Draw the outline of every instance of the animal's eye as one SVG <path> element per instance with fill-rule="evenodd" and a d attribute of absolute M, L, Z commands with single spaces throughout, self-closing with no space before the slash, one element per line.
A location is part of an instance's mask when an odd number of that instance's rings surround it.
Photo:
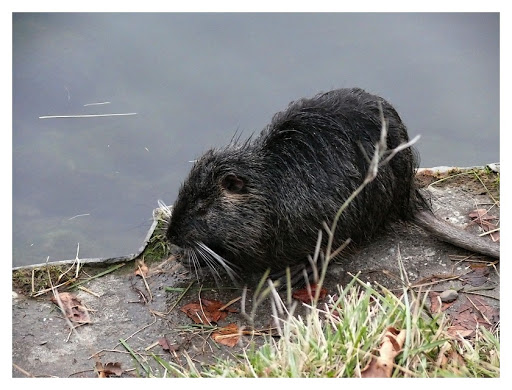
<path fill-rule="evenodd" d="M 234 174 L 226 174 L 228 175 L 224 176 L 221 182 L 221 187 L 225 190 L 229 192 L 238 194 L 247 192 L 246 191 L 246 183 L 244 179 Z"/>

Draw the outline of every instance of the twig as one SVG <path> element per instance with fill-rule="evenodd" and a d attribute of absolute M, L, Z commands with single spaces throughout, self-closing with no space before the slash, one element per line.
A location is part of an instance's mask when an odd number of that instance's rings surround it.
<path fill-rule="evenodd" d="M 482 185 L 486 191 L 487 193 L 490 197 L 495 203 L 497 205 L 500 203 L 496 201 L 487 187 L 483 182 L 477 172 L 478 171 L 473 170 L 473 172 L 476 177 Z"/>
<path fill-rule="evenodd" d="M 88 293 L 98 298 L 100 297 L 100 295 L 82 286 L 80 286 L 77 288 Z"/>
<path fill-rule="evenodd" d="M 140 264 L 137 264 L 138 270 L 139 270 L 139 274 L 142 278 L 145 286 L 149 294 L 149 301 L 151 302 L 153 299 L 153 297 L 150 289 L 143 272 L 140 266 Z"/>
<path fill-rule="evenodd" d="M 68 219 L 69 220 L 71 220 L 79 217 L 86 216 L 90 216 L 90 214 L 88 213 L 84 213 L 86 214 L 82 214 L 76 215 Z"/>
<path fill-rule="evenodd" d="M 241 296 L 238 297 L 233 299 L 224 305 L 220 308 L 217 310 L 221 311 L 225 310 L 228 307 L 234 303 L 240 300 L 241 298 Z"/>
<path fill-rule="evenodd" d="M 501 231 L 500 230 L 499 226 L 498 228 L 479 234 L 480 237 L 491 234 L 495 232 Z"/>
<path fill-rule="evenodd" d="M 99 105 L 103 105 L 112 103 L 108 101 L 107 101 L 106 102 L 102 102 L 92 103 L 84 104 L 84 107 L 88 106 Z"/>
<path fill-rule="evenodd" d="M 29 377 L 34 378 L 34 375 L 31 374 L 27 371 L 23 369 L 14 363 L 12 363 L 13 367 L 15 368 L 26 376 Z"/>
<path fill-rule="evenodd" d="M 137 115 L 137 113 L 114 113 L 110 114 L 95 114 L 75 115 L 62 115 L 44 116 L 40 116 L 39 119 L 44 119 L 65 118 L 81 118 L 102 117 L 123 116 Z"/>
<path fill-rule="evenodd" d="M 489 320 L 483 313 L 475 304 L 470 298 L 466 296 L 466 297 L 474 307 L 480 314 L 482 317 L 488 324 L 492 326 L 493 325 Z"/>
<path fill-rule="evenodd" d="M 76 283 L 69 287 L 72 288 L 73 288 L 92 280 L 114 271 L 124 266 L 126 264 L 124 263 L 119 263 L 121 264 L 117 264 L 110 268 L 93 276 L 89 278 Z"/>

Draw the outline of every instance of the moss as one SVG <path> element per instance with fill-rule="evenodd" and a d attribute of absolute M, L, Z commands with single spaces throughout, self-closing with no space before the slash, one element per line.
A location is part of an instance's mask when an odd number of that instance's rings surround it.
<path fill-rule="evenodd" d="M 72 280 L 74 274 L 66 273 L 69 268 L 69 265 L 48 265 L 43 267 L 14 270 L 12 273 L 12 277 L 13 289 L 21 293 L 28 295 L 32 295 L 38 292 L 51 288 L 50 280 L 54 283 L 63 283 Z"/>
<path fill-rule="evenodd" d="M 155 210 L 155 217 L 157 221 L 157 224 L 151 237 L 150 238 L 146 247 L 139 257 L 144 259 L 149 262 L 163 259 L 169 257 L 171 250 L 170 244 L 166 237 L 166 232 L 170 216 L 170 208 L 164 205 Z"/>

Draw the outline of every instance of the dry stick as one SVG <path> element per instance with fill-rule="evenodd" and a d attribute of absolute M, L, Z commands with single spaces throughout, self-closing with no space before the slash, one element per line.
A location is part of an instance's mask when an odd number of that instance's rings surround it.
<path fill-rule="evenodd" d="M 143 280 L 145 286 L 149 294 L 150 300 L 149 298 L 150 303 L 153 299 L 153 297 L 151 291 L 144 275 L 140 266 L 140 264 L 136 265 L 138 266 L 139 273 Z"/>
<path fill-rule="evenodd" d="M 480 296 L 492 299 L 499 301 L 500 301 L 500 298 L 495 297 L 491 295 L 480 293 L 482 292 L 472 291 L 461 291 L 465 294 L 468 294 L 473 295 Z"/>
<path fill-rule="evenodd" d="M 135 115 L 138 113 L 113 113 L 111 114 L 96 114 L 76 115 L 62 115 L 44 116 L 40 116 L 39 119 L 45 119 L 64 118 L 80 118 L 101 117 L 122 116 L 126 116 Z"/>
<path fill-rule="evenodd" d="M 25 376 L 29 377 L 34 378 L 34 375 L 33 375 L 27 371 L 23 369 L 14 363 L 12 363 L 13 367 L 15 368 L 24 374 Z"/>
<path fill-rule="evenodd" d="M 473 172 L 479 181 L 485 189 L 487 193 L 491 198 L 494 202 L 496 206 L 498 204 L 500 203 L 496 201 L 487 187 L 483 182 L 480 177 L 474 169 Z"/>
<path fill-rule="evenodd" d="M 90 216 L 90 213 L 85 213 L 87 214 L 82 214 L 76 215 L 72 217 L 71 217 L 67 220 L 72 220 L 76 218 L 86 216 Z"/>
<path fill-rule="evenodd" d="M 500 230 L 499 226 L 498 228 L 488 231 L 487 231 L 483 233 L 479 234 L 480 237 L 491 234 L 492 233 L 500 231 Z"/>
<path fill-rule="evenodd" d="M 434 285 L 437 284 L 447 281 L 455 279 L 459 279 L 459 278 L 464 275 L 456 275 L 448 278 L 442 279 L 440 279 L 440 280 L 427 283 L 419 284 L 409 286 L 412 288 L 417 288 Z"/>
<path fill-rule="evenodd" d="M 32 297 L 35 292 L 35 269 L 32 269 L 31 276 L 31 296 L 32 294 Z"/>
<path fill-rule="evenodd" d="M 492 326 L 493 325 L 483 313 L 475 304 L 469 297 L 466 297 L 474 307 L 480 314 L 482 317 L 488 324 Z"/>
<path fill-rule="evenodd" d="M 108 101 L 107 101 L 106 102 L 102 102 L 92 103 L 84 104 L 84 107 L 88 106 L 99 105 L 103 105 L 112 103 Z"/>
<path fill-rule="evenodd" d="M 412 319 L 411 318 L 410 305 L 409 301 L 408 290 L 413 291 L 403 263 L 403 260 L 401 254 L 400 247 L 398 244 L 397 258 L 403 287 L 403 296 L 405 308 L 405 313 L 406 331 L 405 340 L 402 349 L 402 363 L 404 363 L 407 356 L 408 356 L 411 344 Z"/>
<path fill-rule="evenodd" d="M 98 298 L 100 298 L 100 295 L 82 286 L 78 286 L 78 290 L 79 289 L 88 293 Z"/>
<path fill-rule="evenodd" d="M 73 284 L 70 288 L 78 287 L 78 286 L 87 282 L 105 275 L 118 269 L 124 266 L 126 264 L 124 263 L 119 263 L 106 270 L 99 273 L 86 279 Z"/>
<path fill-rule="evenodd" d="M 76 254 L 75 259 L 69 268 L 63 273 L 59 276 L 57 281 L 61 281 L 59 280 L 68 272 L 76 265 L 75 279 L 78 279 L 78 276 L 80 268 L 79 251 L 79 243 L 77 243 L 77 250 Z"/>
<path fill-rule="evenodd" d="M 57 289 L 58 288 L 68 285 L 74 281 L 72 280 L 68 280 L 68 281 L 61 283 L 55 286 L 50 287 L 39 291 L 31 296 L 33 297 L 37 297 L 46 293 L 53 290 L 53 288 Z"/>
<path fill-rule="evenodd" d="M 219 307 L 219 311 L 223 311 L 224 310 L 231 305 L 241 299 L 241 295 L 240 297 L 235 298 L 230 301 L 224 305 L 220 308 Z"/>
<path fill-rule="evenodd" d="M 464 175 L 468 175 L 472 173 L 473 172 L 462 172 L 460 173 L 459 173 L 442 178 L 435 181 L 429 184 L 427 187 L 428 188 L 435 185 L 439 183 L 450 179 L 459 176 Z"/>

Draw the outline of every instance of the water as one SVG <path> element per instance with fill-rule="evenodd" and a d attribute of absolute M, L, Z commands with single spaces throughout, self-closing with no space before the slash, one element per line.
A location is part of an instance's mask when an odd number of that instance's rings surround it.
<path fill-rule="evenodd" d="M 337 14 L 13 14 L 13 266 L 74 258 L 79 244 L 79 258 L 125 255 L 137 251 L 151 223 L 151 213 L 159 198 L 171 205 L 194 159 L 210 147 L 226 144 L 237 131 L 244 137 L 261 130 L 278 110 L 284 109 L 291 100 L 334 88 L 358 86 L 387 98 L 399 112 L 412 135 L 423 135 L 417 146 L 424 167 L 444 165 L 470 166 L 499 161 L 499 14 Z M 38 119 L 47 115 L 108 114 L 113 113 L 133 113 L 137 115 L 111 117 Z"/>

